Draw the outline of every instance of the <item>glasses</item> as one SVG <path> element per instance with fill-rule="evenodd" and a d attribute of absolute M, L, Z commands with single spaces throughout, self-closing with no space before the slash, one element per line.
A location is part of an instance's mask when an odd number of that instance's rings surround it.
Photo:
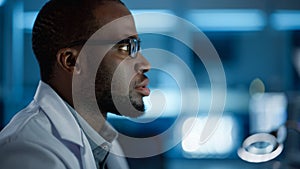
<path fill-rule="evenodd" d="M 142 41 L 138 38 L 130 37 L 120 41 L 113 46 L 113 49 L 117 49 L 119 52 L 119 53 L 123 54 L 132 58 L 136 58 L 141 48 L 140 46 L 141 42 Z M 112 41 L 105 41 L 89 40 L 88 44 L 91 45 L 100 45 L 109 44 L 113 44 L 116 42 Z M 86 43 L 88 41 L 86 40 L 78 40 L 80 41 L 75 41 L 69 44 L 67 47 L 72 47 L 82 45 Z"/>
<path fill-rule="evenodd" d="M 122 40 L 118 42 L 115 46 L 120 52 L 123 52 L 132 58 L 136 58 L 138 53 L 140 50 L 140 41 L 141 43 L 140 39 L 132 38 L 129 38 Z"/>

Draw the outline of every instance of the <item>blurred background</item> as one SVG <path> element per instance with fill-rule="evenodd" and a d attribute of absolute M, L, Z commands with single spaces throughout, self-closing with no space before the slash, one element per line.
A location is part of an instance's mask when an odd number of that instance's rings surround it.
<path fill-rule="evenodd" d="M 109 120 L 119 132 L 136 137 L 148 137 L 157 135 L 175 125 L 168 137 L 160 137 L 155 148 L 161 149 L 177 136 L 186 136 L 186 127 L 196 120 L 195 126 L 186 137 L 173 148 L 162 154 L 147 158 L 139 159 L 129 159 L 130 167 L 135 168 L 179 169 L 183 168 L 229 169 L 241 168 L 250 169 L 262 168 L 275 169 L 285 168 L 300 169 L 298 153 L 300 149 L 299 131 L 300 121 L 300 98 L 298 93 L 300 88 L 300 0 L 212 0 L 208 1 L 200 0 L 167 0 L 137 1 L 123 0 L 132 13 L 155 12 L 165 13 L 178 16 L 192 23 L 206 35 L 218 53 L 223 65 L 226 77 L 227 93 L 224 112 L 219 124 L 212 137 L 203 145 L 197 144 L 204 124 L 207 119 L 211 96 L 211 84 L 206 70 L 203 64 L 196 54 L 184 44 L 169 36 L 161 35 L 183 32 L 185 39 L 194 48 L 201 48 L 202 41 L 197 33 L 178 24 L 161 18 L 148 18 L 144 23 L 137 23 L 139 31 L 146 30 L 153 33 L 141 34 L 142 44 L 142 49 L 161 49 L 177 56 L 191 71 L 198 87 L 191 87 L 185 73 L 178 68 L 178 63 L 161 51 L 151 52 L 145 51 L 144 55 L 157 67 L 168 70 L 174 73 L 176 77 L 158 69 L 153 70 L 147 73 L 151 81 L 150 87 L 153 92 L 152 97 L 144 99 L 149 112 L 138 121 L 130 119 L 111 116 Z M 16 113 L 27 105 L 32 99 L 39 81 L 39 69 L 31 48 L 31 31 L 37 12 L 47 0 L 0 0 L 0 123 L 2 129 Z M 250 163 L 242 161 L 237 155 L 237 151 L 247 136 L 258 132 L 275 133 L 282 124 L 287 126 L 287 137 L 284 143 L 284 151 L 276 158 L 268 162 L 260 163 Z M 196 101 L 192 98 L 181 98 L 181 92 L 199 93 L 200 99 L 199 103 L 200 109 L 186 105 L 180 106 L 180 99 L 187 99 L 191 102 Z M 165 103 L 163 110 L 156 109 L 155 105 L 161 102 Z M 179 123 L 173 124 L 181 113 L 185 114 Z M 198 110 L 196 117 L 189 112 Z"/>

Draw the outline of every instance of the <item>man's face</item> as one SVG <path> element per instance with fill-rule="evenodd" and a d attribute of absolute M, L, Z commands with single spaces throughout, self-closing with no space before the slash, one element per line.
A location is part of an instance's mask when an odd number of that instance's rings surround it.
<path fill-rule="evenodd" d="M 144 104 L 142 98 L 151 94 L 147 86 L 149 82 L 148 78 L 143 74 L 151 68 L 149 63 L 138 51 L 134 56 L 130 56 L 130 46 L 133 47 L 134 43 L 129 43 L 133 41 L 137 42 L 138 38 L 132 17 L 126 17 L 126 19 L 120 21 L 122 23 L 115 27 L 110 40 L 116 40 L 114 39 L 122 40 L 121 42 L 114 45 L 104 57 L 98 69 L 95 82 L 95 91 L 98 104 L 102 113 L 110 112 L 115 114 L 128 116 L 130 117 L 134 117 L 142 115 L 144 111 Z M 131 15 L 127 8 L 120 4 L 116 3 L 111 3 L 111 5 L 106 5 L 105 10 L 102 6 L 101 10 L 96 10 L 95 15 L 101 17 L 106 16 L 107 21 L 112 21 L 124 16 Z"/>

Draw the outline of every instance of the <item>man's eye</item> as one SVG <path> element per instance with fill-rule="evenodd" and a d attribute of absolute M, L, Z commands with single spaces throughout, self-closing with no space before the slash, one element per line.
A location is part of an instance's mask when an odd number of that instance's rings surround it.
<path fill-rule="evenodd" d="M 120 51 L 128 52 L 129 50 L 129 45 L 127 44 L 120 44 L 118 48 Z"/>

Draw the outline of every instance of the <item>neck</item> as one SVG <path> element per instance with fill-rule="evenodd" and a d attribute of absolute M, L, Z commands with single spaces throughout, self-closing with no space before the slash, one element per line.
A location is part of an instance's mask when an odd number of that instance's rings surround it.
<path fill-rule="evenodd" d="M 74 108 L 72 94 L 72 84 L 67 79 L 69 78 L 65 78 L 65 80 L 59 79 L 53 79 L 48 82 L 48 86 L 49 84 L 53 90 L 55 90 L 58 95 L 66 102 L 71 106 Z"/>

